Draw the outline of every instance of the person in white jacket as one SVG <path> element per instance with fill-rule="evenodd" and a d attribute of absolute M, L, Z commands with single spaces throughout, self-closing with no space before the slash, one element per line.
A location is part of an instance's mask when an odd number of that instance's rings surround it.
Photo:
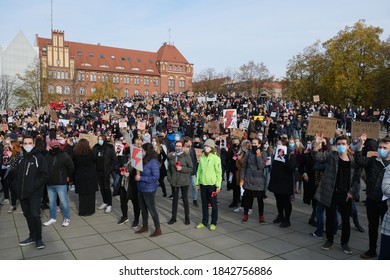
<path fill-rule="evenodd" d="M 381 239 L 380 252 L 378 258 L 380 260 L 390 260 L 390 200 L 390 137 L 386 137 L 379 141 L 378 156 L 381 157 L 386 167 L 385 169 L 384 176 L 382 182 L 382 186 L 383 200 L 387 200 L 388 209 L 383 219 L 381 229 Z"/>

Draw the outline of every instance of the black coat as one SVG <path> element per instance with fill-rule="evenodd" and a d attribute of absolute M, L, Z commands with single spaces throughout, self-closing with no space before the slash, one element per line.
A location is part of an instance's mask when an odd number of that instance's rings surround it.
<path fill-rule="evenodd" d="M 286 161 L 284 162 L 273 160 L 272 164 L 272 168 L 270 176 L 270 180 L 268 189 L 275 194 L 288 195 L 294 195 L 294 183 L 293 176 L 295 169 L 295 156 L 292 154 L 288 154 L 286 157 Z"/>
<path fill-rule="evenodd" d="M 75 192 L 79 194 L 89 194 L 97 191 L 98 189 L 97 175 L 96 166 L 96 161 L 95 157 L 92 152 L 89 155 L 81 156 L 75 155 L 73 160 L 75 167 L 75 171 L 73 176 L 73 180 L 75 185 Z"/>

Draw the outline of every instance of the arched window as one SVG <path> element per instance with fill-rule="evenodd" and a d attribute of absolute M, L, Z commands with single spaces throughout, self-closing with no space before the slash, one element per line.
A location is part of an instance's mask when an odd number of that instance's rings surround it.
<path fill-rule="evenodd" d="M 137 88 L 134 92 L 135 97 L 136 96 L 139 96 L 139 90 Z"/>
<path fill-rule="evenodd" d="M 53 85 L 49 85 L 48 88 L 48 93 L 53 94 L 54 92 L 54 86 Z"/>
<path fill-rule="evenodd" d="M 84 87 L 80 87 L 79 90 L 79 95 L 80 95 L 84 96 L 85 94 L 85 88 Z"/>
<path fill-rule="evenodd" d="M 126 88 L 124 91 L 124 97 L 129 97 L 129 90 Z"/>
<path fill-rule="evenodd" d="M 62 94 L 62 87 L 59 85 L 57 85 L 56 90 L 57 95 L 58 94 Z"/>
<path fill-rule="evenodd" d="M 70 95 L 70 87 L 69 86 L 65 86 L 64 89 L 64 94 L 66 95 Z"/>

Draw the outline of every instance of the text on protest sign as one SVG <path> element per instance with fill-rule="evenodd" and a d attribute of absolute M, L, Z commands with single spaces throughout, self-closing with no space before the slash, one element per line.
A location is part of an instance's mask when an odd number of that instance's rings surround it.
<path fill-rule="evenodd" d="M 365 122 L 354 121 L 353 120 L 352 125 L 351 133 L 353 137 L 358 137 L 362 135 L 362 134 L 366 134 L 368 139 L 369 138 L 375 139 L 379 138 L 380 130 L 380 125 L 379 123 Z"/>
<path fill-rule="evenodd" d="M 333 138 L 335 133 L 336 127 L 337 119 L 331 118 L 321 117 L 317 117 L 311 116 L 309 119 L 308 135 L 315 136 L 316 134 L 319 135 L 323 135 L 323 137 L 332 138 Z"/>
<path fill-rule="evenodd" d="M 219 124 L 217 121 L 211 121 L 213 122 L 208 122 L 208 132 L 212 134 L 218 134 L 220 133 Z"/>

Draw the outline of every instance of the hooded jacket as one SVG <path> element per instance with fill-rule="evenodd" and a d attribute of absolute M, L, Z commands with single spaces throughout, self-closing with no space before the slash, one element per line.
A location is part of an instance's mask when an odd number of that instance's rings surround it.
<path fill-rule="evenodd" d="M 45 159 L 38 149 L 34 147 L 29 154 L 25 152 L 19 162 L 16 172 L 17 172 L 16 187 L 17 197 L 21 200 L 27 199 L 33 197 L 42 196 L 44 187 L 48 179 L 48 167 Z"/>
<path fill-rule="evenodd" d="M 65 152 L 59 148 L 50 150 L 45 157 L 48 166 L 49 176 L 47 184 L 50 185 L 65 185 L 68 183 L 67 178 L 71 181 L 74 170 L 74 165 L 73 161 L 69 155 Z"/>

